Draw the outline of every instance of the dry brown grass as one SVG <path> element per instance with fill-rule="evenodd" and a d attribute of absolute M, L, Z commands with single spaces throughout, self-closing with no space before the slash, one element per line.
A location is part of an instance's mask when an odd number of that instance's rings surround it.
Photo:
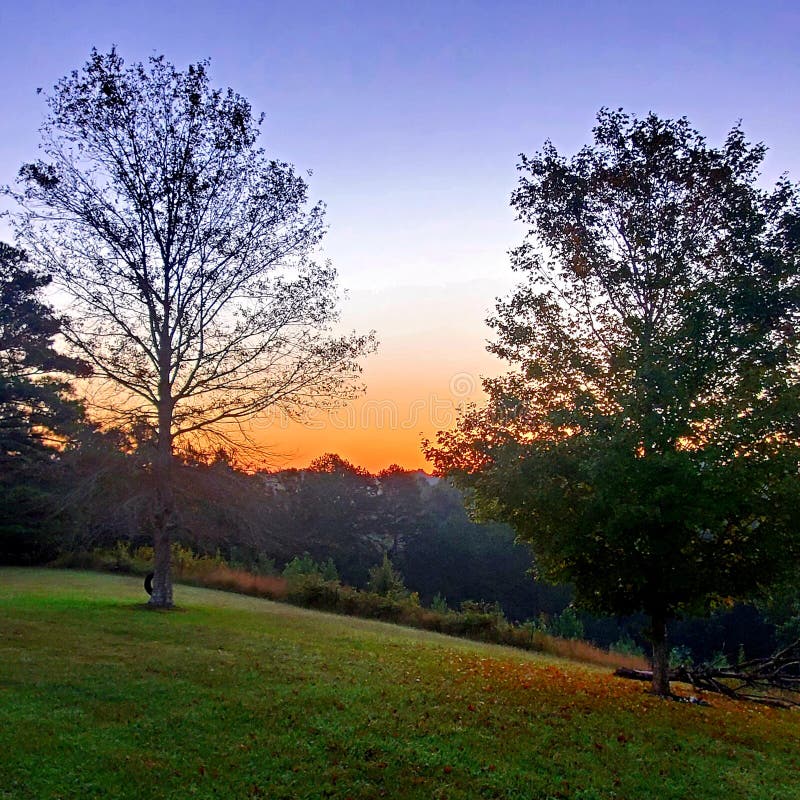
<path fill-rule="evenodd" d="M 279 576 L 258 575 L 242 570 L 234 569 L 220 564 L 212 570 L 204 574 L 187 578 L 188 582 L 206 587 L 229 591 L 274 600 L 284 600 L 288 594 L 288 585 L 286 580 Z"/>
<path fill-rule="evenodd" d="M 611 668 L 621 667 L 644 670 L 649 668 L 649 664 L 644 657 L 603 650 L 583 640 L 567 640 L 554 637 L 544 634 L 536 634 L 535 643 L 539 646 L 535 649 L 554 655 L 573 660 Z"/>

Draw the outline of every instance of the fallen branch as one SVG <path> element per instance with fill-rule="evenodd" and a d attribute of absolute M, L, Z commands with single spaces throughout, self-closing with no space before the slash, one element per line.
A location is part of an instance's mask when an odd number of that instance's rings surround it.
<path fill-rule="evenodd" d="M 735 699 L 786 709 L 800 707 L 800 640 L 768 658 L 752 660 L 741 664 L 737 669 L 719 669 L 707 664 L 689 667 L 681 667 L 671 670 L 669 676 L 670 681 L 688 683 L 698 690 L 720 694 Z M 614 674 L 623 678 L 651 682 L 653 675 L 651 671 L 620 668 Z"/>

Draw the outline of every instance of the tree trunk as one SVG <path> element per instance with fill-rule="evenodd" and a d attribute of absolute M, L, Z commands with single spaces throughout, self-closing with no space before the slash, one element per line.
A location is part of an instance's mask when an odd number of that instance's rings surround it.
<path fill-rule="evenodd" d="M 150 607 L 166 609 L 173 607 L 173 594 L 171 570 L 171 510 L 167 510 L 167 502 L 162 498 L 160 488 L 157 492 L 158 503 L 161 507 L 155 516 L 154 547 L 154 569 L 152 585 L 152 593 L 148 603 Z"/>
<path fill-rule="evenodd" d="M 653 651 L 652 663 L 653 667 L 652 680 L 652 689 L 655 694 L 664 697 L 671 696 L 669 677 L 669 654 L 667 642 L 667 633 L 665 617 L 663 614 L 653 614 L 651 618 L 651 639 Z"/>
<path fill-rule="evenodd" d="M 175 523 L 175 503 L 173 481 L 172 426 L 173 405 L 169 380 L 169 369 L 170 361 L 169 348 L 165 345 L 161 354 L 161 370 L 160 393 L 158 409 L 158 442 L 153 467 L 155 482 L 154 545 L 154 564 L 153 589 L 149 602 L 150 607 L 166 609 L 173 607 L 173 593 L 171 569 L 171 536 Z"/>
<path fill-rule="evenodd" d="M 174 527 L 175 507 L 174 499 L 171 442 L 169 452 L 160 445 L 154 463 L 155 492 L 154 533 L 154 571 L 152 589 L 149 606 L 159 608 L 171 608 L 173 604 L 173 594 L 171 568 L 171 535 Z"/>

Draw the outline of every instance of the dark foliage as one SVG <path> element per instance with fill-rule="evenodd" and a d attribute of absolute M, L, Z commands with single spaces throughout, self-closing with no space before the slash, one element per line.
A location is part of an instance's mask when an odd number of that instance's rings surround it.
<path fill-rule="evenodd" d="M 31 269 L 24 252 L 0 242 L 0 563 L 28 563 L 40 561 L 55 554 L 58 523 L 59 454 L 67 445 L 82 417 L 82 409 L 72 397 L 67 377 L 88 374 L 88 366 L 82 361 L 67 357 L 55 349 L 54 340 L 61 331 L 63 322 L 41 298 L 41 292 L 50 282 L 49 277 Z"/>

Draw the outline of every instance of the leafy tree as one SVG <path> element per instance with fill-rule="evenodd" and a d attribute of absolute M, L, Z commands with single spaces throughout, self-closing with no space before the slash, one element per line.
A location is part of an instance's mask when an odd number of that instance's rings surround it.
<path fill-rule="evenodd" d="M 584 635 L 584 626 L 576 611 L 573 607 L 569 606 L 559 614 L 554 615 L 549 621 L 546 627 L 546 631 L 554 636 L 565 639 L 581 639 Z"/>
<path fill-rule="evenodd" d="M 669 694 L 666 627 L 671 618 L 757 593 L 797 559 L 798 422 L 797 343 L 800 219 L 797 188 L 784 178 L 769 192 L 756 186 L 765 147 L 747 143 L 741 130 L 734 127 L 721 148 L 711 148 L 686 120 L 638 119 L 617 111 L 602 110 L 593 143 L 568 160 L 550 142 L 535 157 L 522 156 L 520 181 L 511 203 L 530 230 L 524 244 L 512 252 L 512 266 L 525 280 L 489 321 L 498 338 L 489 349 L 515 366 L 508 375 L 487 381 L 488 407 L 467 411 L 453 432 L 442 432 L 428 451 L 438 467 L 471 491 L 474 507 L 483 516 L 508 522 L 534 548 L 537 573 L 557 583 L 574 583 L 577 601 L 594 612 L 617 614 L 645 611 L 651 619 L 655 693 Z"/>
<path fill-rule="evenodd" d="M 372 336 L 333 336 L 330 331 L 337 318 L 336 270 L 313 259 L 323 231 L 323 207 L 308 207 L 306 181 L 287 163 L 270 158 L 257 144 L 261 123 L 242 96 L 210 87 L 206 61 L 180 72 L 160 56 L 128 67 L 114 50 L 105 55 L 94 51 L 84 68 L 60 80 L 47 98 L 49 113 L 41 130 L 44 159 L 24 166 L 19 174 L 24 189 L 17 198 L 25 210 L 18 229 L 35 257 L 73 297 L 75 314 L 64 335 L 110 388 L 104 403 L 95 395 L 98 412 L 115 420 L 143 421 L 155 432 L 151 468 L 157 490 L 153 518 L 155 557 L 152 606 L 171 607 L 170 540 L 179 526 L 173 483 L 174 453 L 187 445 L 200 450 L 226 443 L 239 449 L 248 438 L 245 422 L 270 407 L 300 418 L 308 407 L 333 407 L 354 394 L 359 358 L 373 347 Z"/>
<path fill-rule="evenodd" d="M 55 477 L 54 456 L 58 448 L 63 446 L 81 416 L 81 409 L 71 396 L 67 376 L 88 375 L 88 364 L 66 356 L 54 349 L 54 340 L 61 330 L 63 322 L 41 298 L 41 292 L 50 282 L 50 278 L 32 269 L 24 252 L 0 242 L 0 498 L 0 561 L 15 561 L 37 558 L 37 551 L 45 547 L 52 521 Z"/>
<path fill-rule="evenodd" d="M 337 454 L 333 453 L 326 453 L 314 459 L 313 459 L 308 468 L 309 473 L 324 474 L 347 477 L 359 477 L 371 482 L 371 475 L 367 470 L 351 463 Z"/>
<path fill-rule="evenodd" d="M 146 545 L 151 540 L 152 477 L 147 459 L 135 449 L 135 440 L 129 432 L 115 428 L 100 429 L 95 426 L 84 426 L 71 441 L 70 446 L 60 454 L 59 460 L 62 466 L 61 487 L 61 504 L 68 511 L 69 523 L 62 526 L 59 537 L 59 550 L 64 553 L 77 553 L 98 548 L 110 548 L 125 540 L 135 547 Z"/>

